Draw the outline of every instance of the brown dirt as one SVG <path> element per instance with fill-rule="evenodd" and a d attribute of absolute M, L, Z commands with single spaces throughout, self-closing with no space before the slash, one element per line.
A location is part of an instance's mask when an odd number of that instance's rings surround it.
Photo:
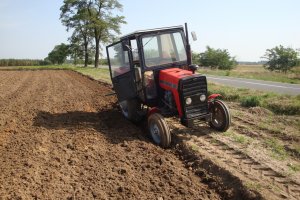
<path fill-rule="evenodd" d="M 68 71 L 41 71 L 0 71 L 0 199 L 220 199 L 221 195 L 204 183 L 206 181 L 198 177 L 190 170 L 185 167 L 183 162 L 178 159 L 172 150 L 165 150 L 153 145 L 140 128 L 132 124 L 124 119 L 114 104 L 116 100 L 114 97 L 106 97 L 105 94 L 110 93 L 109 87 L 97 83 L 74 72 Z"/>
<path fill-rule="evenodd" d="M 26 71 L 0 71 L 0 199 L 168 199 L 300 199 L 300 173 L 298 168 L 300 164 L 298 151 L 300 138 L 299 131 L 300 116 L 278 116 L 262 108 L 242 108 L 236 103 L 228 102 L 232 115 L 232 127 L 225 133 L 216 132 L 204 124 L 197 125 L 192 129 L 184 127 L 174 118 L 166 119 L 171 129 L 173 140 L 171 149 L 166 150 L 153 145 L 147 135 L 143 124 L 136 126 L 125 120 L 117 108 L 115 96 L 104 96 L 112 92 L 109 84 L 101 83 L 75 72 L 69 71 Z M 279 159 L 273 157 L 273 153 L 267 143 L 274 139 L 285 148 L 286 153 Z"/>

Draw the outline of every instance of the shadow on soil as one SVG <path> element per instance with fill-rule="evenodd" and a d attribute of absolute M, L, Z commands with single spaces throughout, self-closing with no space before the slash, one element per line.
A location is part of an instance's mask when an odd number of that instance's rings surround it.
<path fill-rule="evenodd" d="M 34 119 L 33 126 L 43 127 L 51 130 L 68 130 L 72 131 L 77 130 L 84 130 L 93 129 L 104 135 L 109 142 L 113 144 L 123 143 L 124 141 L 139 140 L 147 142 L 151 142 L 147 136 L 143 134 L 142 124 L 137 126 L 126 120 L 122 115 L 117 109 L 113 108 L 114 109 L 109 109 L 103 110 L 99 112 L 91 112 L 75 111 L 63 113 L 52 113 L 48 112 L 40 111 Z"/>
<path fill-rule="evenodd" d="M 77 111 L 62 113 L 52 113 L 40 111 L 34 119 L 34 126 L 43 127 L 52 130 L 69 130 L 73 132 L 77 130 L 84 130 L 93 129 L 104 135 L 108 141 L 113 144 L 123 143 L 125 141 L 139 140 L 148 143 L 152 142 L 146 134 L 146 124 L 145 120 L 139 124 L 135 125 L 123 118 L 123 117 L 119 110 L 115 108 L 111 109 L 106 109 L 99 112 L 87 112 Z M 200 137 L 211 133 L 213 131 L 208 127 L 203 126 L 197 133 L 187 128 L 180 129 L 174 128 L 172 131 L 173 134 L 171 147 L 184 163 L 187 168 L 191 167 L 196 175 L 200 177 L 201 181 L 209 186 L 209 188 L 213 189 L 221 195 L 223 199 L 261 199 L 261 195 L 252 193 L 244 187 L 241 181 L 226 170 L 216 165 L 211 161 L 197 155 L 186 146 L 183 142 L 184 138 L 180 138 L 176 135 L 184 132 L 190 134 Z"/>

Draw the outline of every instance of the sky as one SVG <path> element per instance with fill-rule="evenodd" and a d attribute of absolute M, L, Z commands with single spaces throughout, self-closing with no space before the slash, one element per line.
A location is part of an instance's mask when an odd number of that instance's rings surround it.
<path fill-rule="evenodd" d="M 296 49 L 300 48 L 300 0 L 294 0 L 187 0 L 183 1 L 175 0 L 118 0 L 123 6 L 123 11 L 118 14 L 126 16 L 127 24 L 121 26 L 122 35 L 138 30 L 161 27 L 182 25 L 186 22 L 188 23 L 189 31 L 196 31 L 198 41 L 191 41 L 191 47 L 194 52 L 204 52 L 207 46 L 214 48 L 227 49 L 231 56 L 235 56 L 238 61 L 260 61 L 266 50 L 279 45 Z M 67 43 L 71 33 L 66 31 L 59 18 L 60 12 L 59 8 L 62 6 L 63 0 L 0 0 L 0 59 L 5 58 L 15 58 L 44 59 L 55 46 L 61 43 Z"/>

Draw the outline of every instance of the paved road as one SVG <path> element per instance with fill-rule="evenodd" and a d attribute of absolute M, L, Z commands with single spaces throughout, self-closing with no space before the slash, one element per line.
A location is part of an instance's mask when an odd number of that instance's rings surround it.
<path fill-rule="evenodd" d="M 208 80 L 209 81 L 235 87 L 246 88 L 247 88 L 266 91 L 283 94 L 295 95 L 299 95 L 300 93 L 300 84 L 291 84 L 283 83 L 268 81 L 257 80 L 240 78 L 226 77 L 222 76 L 218 76 L 206 75 Z"/>

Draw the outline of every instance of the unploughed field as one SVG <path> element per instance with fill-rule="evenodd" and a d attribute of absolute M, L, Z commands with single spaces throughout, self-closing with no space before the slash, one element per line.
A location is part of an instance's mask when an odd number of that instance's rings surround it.
<path fill-rule="evenodd" d="M 217 133 L 204 124 L 189 129 L 181 126 L 175 118 L 166 119 L 171 129 L 173 140 L 171 149 L 163 149 L 152 144 L 145 127 L 145 121 L 138 125 L 133 124 L 123 118 L 119 110 L 114 96 L 105 96 L 111 92 L 111 85 L 97 81 L 73 71 L 65 70 L 0 70 L 0 199 L 196 199 L 300 199 L 299 124 L 300 116 L 280 116 L 260 107 L 250 109 L 242 108 L 236 103 L 228 102 L 232 115 L 232 127 L 225 133 Z"/>
<path fill-rule="evenodd" d="M 262 80 L 279 82 L 288 83 L 293 83 L 300 84 L 300 66 L 292 68 L 292 70 L 287 72 L 288 73 L 282 73 L 274 71 L 270 71 L 266 69 L 261 65 L 238 65 L 237 67 L 232 70 L 213 70 L 209 68 L 203 68 L 203 67 L 198 70 L 200 73 L 213 75 L 226 76 L 245 78 Z"/>

